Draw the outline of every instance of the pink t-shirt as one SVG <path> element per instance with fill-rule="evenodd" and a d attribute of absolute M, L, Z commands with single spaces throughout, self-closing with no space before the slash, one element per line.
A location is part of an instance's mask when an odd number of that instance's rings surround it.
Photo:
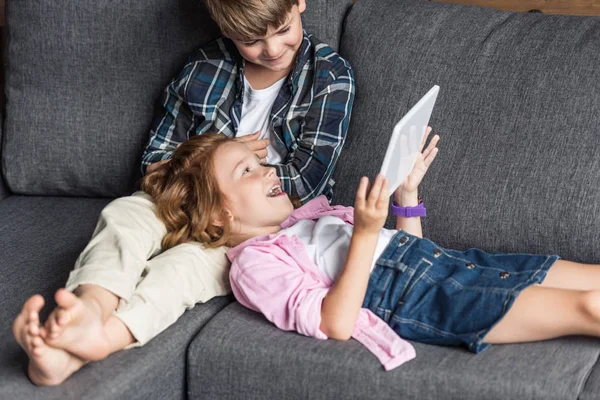
<path fill-rule="evenodd" d="M 320 339 L 328 339 L 320 329 L 321 321 L 321 304 L 334 282 L 321 272 L 310 258 L 301 240 L 296 236 L 279 233 L 253 238 L 229 250 L 227 254 L 232 263 L 230 273 L 232 290 L 238 301 L 247 308 L 260 312 L 280 329 L 295 332 Z M 386 370 L 390 370 L 414 358 L 416 354 L 412 345 L 398 336 L 387 324 L 368 309 L 362 308 L 359 313 L 352 335 L 378 358 Z M 323 216 L 334 216 L 340 218 L 347 224 L 353 224 L 353 207 L 330 206 L 324 196 L 319 196 L 293 212 L 291 216 L 282 223 L 281 227 L 285 229 L 293 225 L 298 221 L 307 219 L 316 220 Z"/>

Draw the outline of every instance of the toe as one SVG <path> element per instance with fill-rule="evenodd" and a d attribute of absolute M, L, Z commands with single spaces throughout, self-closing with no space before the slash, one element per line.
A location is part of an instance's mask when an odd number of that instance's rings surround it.
<path fill-rule="evenodd" d="M 34 336 L 31 341 L 32 345 L 34 348 L 43 346 L 44 344 L 44 343 L 41 337 L 37 336 Z"/>
<path fill-rule="evenodd" d="M 39 336 L 39 325 L 34 322 L 32 322 L 28 324 L 28 326 L 27 331 L 29 335 L 34 336 Z"/>
<path fill-rule="evenodd" d="M 13 324 L 13 334 L 19 343 L 26 347 L 25 337 L 29 335 L 29 331 L 31 323 L 39 326 L 39 312 L 44 304 L 44 300 L 42 296 L 38 295 L 34 295 L 27 300 L 24 304 L 21 313 L 18 315 Z"/>
<path fill-rule="evenodd" d="M 57 314 L 56 319 L 59 326 L 64 326 L 68 324 L 70 320 L 70 314 L 67 310 L 61 309 L 57 311 Z"/>
<path fill-rule="evenodd" d="M 32 313 L 39 313 L 39 312 L 42 308 L 44 304 L 44 300 L 42 296 L 37 294 L 28 299 L 25 303 L 23 307 L 23 311 L 25 312 L 26 311 L 28 315 Z"/>
<path fill-rule="evenodd" d="M 73 307 L 77 304 L 78 298 L 72 293 L 64 289 L 59 289 L 55 295 L 55 299 L 58 306 L 64 309 L 68 309 Z"/>

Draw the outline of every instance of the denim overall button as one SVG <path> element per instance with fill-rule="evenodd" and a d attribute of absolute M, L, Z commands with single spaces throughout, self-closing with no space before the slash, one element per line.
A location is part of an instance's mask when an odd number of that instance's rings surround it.
<path fill-rule="evenodd" d="M 442 251 L 440 249 L 436 248 L 433 251 L 434 257 L 437 258 L 442 254 Z"/>
<path fill-rule="evenodd" d="M 400 238 L 399 243 L 400 245 L 404 245 L 408 240 L 408 237 L 406 236 L 404 236 Z"/>
<path fill-rule="evenodd" d="M 510 275 L 510 273 L 508 272 L 502 272 L 499 274 L 501 279 L 505 279 L 509 277 Z"/>
<path fill-rule="evenodd" d="M 474 269 L 475 265 L 472 263 L 467 263 L 466 266 L 468 269 Z"/>

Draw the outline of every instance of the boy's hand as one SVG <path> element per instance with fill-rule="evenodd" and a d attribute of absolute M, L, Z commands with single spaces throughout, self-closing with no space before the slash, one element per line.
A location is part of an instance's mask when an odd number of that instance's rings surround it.
<path fill-rule="evenodd" d="M 239 142 L 244 143 L 260 158 L 261 164 L 266 164 L 266 158 L 268 153 L 267 148 L 270 139 L 266 139 L 258 140 L 260 136 L 261 132 L 260 130 L 250 135 L 245 135 L 234 139 Z"/>
<path fill-rule="evenodd" d="M 397 198 L 401 195 L 409 195 L 417 190 L 419 185 L 438 152 L 438 148 L 436 146 L 439 140 L 439 136 L 435 135 L 431 140 L 427 148 L 418 155 L 413 169 L 404 182 L 398 189 L 394 196 Z M 422 150 L 432 129 L 431 127 L 427 127 L 426 133 L 421 144 L 421 150 Z"/>
<path fill-rule="evenodd" d="M 372 187 L 368 191 L 369 181 L 368 177 L 362 177 L 359 186 L 357 190 L 354 209 L 354 233 L 359 234 L 376 234 L 378 235 L 384 224 L 388 214 L 389 198 L 388 180 L 380 173 L 376 178 Z"/>
<path fill-rule="evenodd" d="M 169 160 L 162 160 L 151 164 L 147 166 L 146 170 L 146 174 L 149 174 L 153 172 L 161 166 L 169 162 Z"/>

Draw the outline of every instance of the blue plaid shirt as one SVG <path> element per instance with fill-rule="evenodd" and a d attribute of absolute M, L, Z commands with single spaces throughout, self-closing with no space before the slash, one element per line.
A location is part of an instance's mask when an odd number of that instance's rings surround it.
<path fill-rule="evenodd" d="M 282 189 L 288 193 L 297 196 L 303 204 L 322 193 L 331 199 L 333 182 L 331 175 L 346 138 L 355 91 L 354 77 L 349 63 L 315 37 L 305 32 L 295 65 L 281 89 L 271 110 L 270 123 L 275 135 L 270 140 L 276 140 L 287 149 L 287 156 L 281 165 L 273 165 L 282 183 Z M 233 43 L 228 39 L 220 38 L 194 53 L 181 73 L 166 89 L 162 101 L 162 107 L 155 119 L 150 134 L 150 139 L 142 158 L 143 173 L 149 164 L 169 158 L 177 145 L 192 136 L 214 130 L 234 138 L 241 119 L 244 90 L 243 76 L 244 60 Z"/>

